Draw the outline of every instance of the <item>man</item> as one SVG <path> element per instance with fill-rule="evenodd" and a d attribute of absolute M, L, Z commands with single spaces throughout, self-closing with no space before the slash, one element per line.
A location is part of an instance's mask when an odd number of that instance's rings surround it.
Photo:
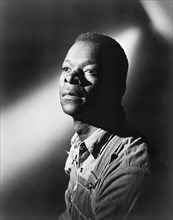
<path fill-rule="evenodd" d="M 123 49 L 115 40 L 107 36 L 100 34 L 87 32 L 89 33 L 80 34 L 68 52 L 62 66 L 62 73 L 60 79 L 60 100 L 64 112 L 73 117 L 75 133 L 71 142 L 71 148 L 69 152 L 65 167 L 65 171 L 70 177 L 68 188 L 65 193 L 66 211 L 61 215 L 59 219 L 70 219 L 75 220 L 79 219 L 114 220 L 125 219 L 131 211 L 146 185 L 150 174 L 150 157 L 148 151 L 148 147 L 145 141 L 137 131 L 126 121 L 124 111 L 121 104 L 122 98 L 126 88 L 126 81 L 128 66 L 128 62 Z"/>

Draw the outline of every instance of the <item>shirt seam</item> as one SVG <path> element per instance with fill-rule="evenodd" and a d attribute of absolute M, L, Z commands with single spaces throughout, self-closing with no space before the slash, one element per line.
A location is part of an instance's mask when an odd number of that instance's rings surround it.
<path fill-rule="evenodd" d="M 87 220 L 88 219 L 79 209 L 75 204 L 76 203 L 73 203 L 73 207 L 74 205 L 76 209 L 77 209 L 81 216 L 82 214 L 83 218 Z"/>
<path fill-rule="evenodd" d="M 150 173 L 148 174 L 152 173 L 146 168 L 132 167 L 125 167 L 117 171 L 118 174 L 124 172 L 122 171 L 128 170 L 134 172 L 139 172 Z"/>

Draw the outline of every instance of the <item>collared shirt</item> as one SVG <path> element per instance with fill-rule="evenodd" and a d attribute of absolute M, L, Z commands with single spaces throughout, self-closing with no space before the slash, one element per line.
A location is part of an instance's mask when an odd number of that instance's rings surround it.
<path fill-rule="evenodd" d="M 84 141 L 83 140 L 82 142 L 76 132 L 71 140 L 71 147 L 70 152 L 68 152 L 69 155 L 66 162 L 65 168 L 65 172 L 68 174 L 70 173 L 72 166 L 73 162 L 75 161 L 77 166 L 76 166 L 81 175 L 86 179 L 88 179 L 89 176 L 92 169 L 93 170 L 99 159 L 99 157 L 101 154 L 105 146 L 104 144 L 105 140 L 105 138 L 107 142 L 108 133 L 102 129 L 99 128 L 89 137 Z M 81 164 L 79 164 L 79 150 L 81 145 L 85 145 L 90 154 L 89 153 L 89 157 Z"/>
<path fill-rule="evenodd" d="M 77 134 L 74 135 L 71 141 L 71 147 L 65 166 L 65 170 L 69 175 L 73 169 L 76 169 L 77 175 L 79 175 L 87 181 L 91 173 L 100 162 L 103 155 L 111 144 L 112 145 L 114 153 L 109 156 L 110 160 L 104 169 L 98 183 L 93 191 L 91 196 L 92 198 L 91 203 L 94 215 L 93 219 L 104 220 L 108 219 L 112 220 L 114 219 L 119 220 L 125 218 L 131 210 L 145 187 L 150 173 L 150 158 L 148 152 L 148 147 L 142 137 L 136 136 L 131 136 L 121 137 L 111 134 L 104 130 L 99 128 L 89 137 L 85 141 L 81 141 Z M 85 145 L 90 153 L 86 160 L 81 164 L 79 164 L 79 150 L 81 145 Z M 75 191 L 77 186 L 75 177 L 71 175 L 69 183 L 69 190 Z M 61 216 L 68 216 L 68 218 L 64 217 L 61 219 L 71 219 L 67 209 L 65 214 Z M 115 139 L 120 139 L 119 144 L 113 144 Z"/>

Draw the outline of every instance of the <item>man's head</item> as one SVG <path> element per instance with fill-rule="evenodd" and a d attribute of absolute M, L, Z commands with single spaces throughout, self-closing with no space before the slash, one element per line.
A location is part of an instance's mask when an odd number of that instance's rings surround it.
<path fill-rule="evenodd" d="M 62 68 L 62 73 L 60 79 L 60 94 L 61 104 L 64 112 L 70 115 L 76 119 L 82 120 L 95 114 L 100 114 L 101 111 L 107 113 L 108 111 L 121 104 L 122 97 L 125 91 L 126 85 L 126 81 L 128 66 L 128 62 L 124 51 L 120 45 L 113 39 L 107 36 L 93 32 L 93 33 L 88 32 L 78 36 L 75 42 L 70 49 L 67 54 L 63 63 Z"/>

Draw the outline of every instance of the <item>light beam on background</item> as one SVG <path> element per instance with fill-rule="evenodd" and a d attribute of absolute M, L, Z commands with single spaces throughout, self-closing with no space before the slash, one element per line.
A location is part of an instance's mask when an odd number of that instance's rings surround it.
<path fill-rule="evenodd" d="M 129 68 L 128 79 L 132 80 L 133 76 L 133 72 L 132 69 L 136 60 L 137 54 L 137 47 L 139 46 L 139 42 L 141 38 L 141 32 L 139 28 L 137 27 L 132 27 L 128 29 L 121 32 L 120 34 L 112 33 L 108 34 L 111 36 L 119 42 L 123 48 L 126 54 L 129 61 Z"/>
<path fill-rule="evenodd" d="M 3 185 L 8 183 L 13 177 L 17 175 L 25 169 L 32 165 L 36 162 L 42 160 L 47 153 L 52 150 L 51 147 L 54 143 L 61 142 L 64 133 L 67 133 L 71 127 L 70 124 L 70 118 L 63 113 L 60 106 L 59 100 L 58 83 L 58 79 L 53 79 L 52 81 L 34 91 L 29 95 L 24 97 L 19 101 L 12 106 L 9 106 L 9 108 L 2 111 L 1 118 L 1 180 Z"/>
<path fill-rule="evenodd" d="M 150 17 L 153 28 L 163 37 L 168 41 L 171 43 L 172 43 L 173 35 L 172 18 L 173 19 L 172 15 L 173 15 L 172 11 L 173 9 L 173 4 L 172 0 L 170 1 L 158 1 L 154 0 L 146 1 L 140 0 L 141 3 L 149 17 Z"/>

